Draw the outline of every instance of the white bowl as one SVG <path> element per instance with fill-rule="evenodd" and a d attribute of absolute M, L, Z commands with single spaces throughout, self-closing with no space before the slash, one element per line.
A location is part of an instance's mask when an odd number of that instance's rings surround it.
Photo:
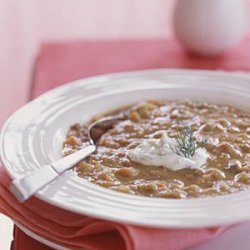
<path fill-rule="evenodd" d="M 193 100 L 232 105 L 249 110 L 250 106 L 250 84 L 249 79 L 221 72 L 178 70 L 151 70 L 100 76 L 77 81 L 60 87 L 48 92 L 21 108 L 10 117 L 3 127 L 0 144 L 2 161 L 11 178 L 19 178 L 61 157 L 62 142 L 70 125 L 81 120 L 87 120 L 94 115 L 126 104 L 130 104 L 142 99 L 179 99 L 188 98 Z M 250 219 L 250 190 L 230 195 L 216 197 L 187 199 L 181 200 L 141 197 L 112 191 L 90 183 L 79 177 L 72 171 L 68 171 L 37 194 L 39 198 L 54 205 L 73 212 L 113 221 L 153 227 L 171 228 L 188 228 L 214 226 L 244 221 Z"/>

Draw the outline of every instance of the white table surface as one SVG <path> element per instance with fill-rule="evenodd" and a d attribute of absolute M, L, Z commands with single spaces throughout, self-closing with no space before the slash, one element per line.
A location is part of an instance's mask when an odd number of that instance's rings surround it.
<path fill-rule="evenodd" d="M 0 215 L 0 250 L 9 250 L 10 248 L 11 240 L 12 242 L 13 225 L 12 221 L 8 218 L 1 214 Z"/>

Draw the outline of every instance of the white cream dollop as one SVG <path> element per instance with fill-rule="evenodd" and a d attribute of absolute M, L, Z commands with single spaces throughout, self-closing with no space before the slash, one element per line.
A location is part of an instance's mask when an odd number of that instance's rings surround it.
<path fill-rule="evenodd" d="M 183 156 L 178 155 L 172 151 L 170 145 L 175 146 L 176 144 L 175 139 L 170 138 L 164 133 L 160 139 L 143 139 L 141 143 L 135 148 L 128 151 L 128 155 L 131 160 L 145 165 L 156 166 L 161 166 L 169 169 L 170 170 L 175 171 L 187 168 L 192 169 L 197 169 L 202 167 L 206 162 L 209 156 L 207 152 L 204 148 L 198 148 L 195 153 L 191 158 L 187 158 Z"/>

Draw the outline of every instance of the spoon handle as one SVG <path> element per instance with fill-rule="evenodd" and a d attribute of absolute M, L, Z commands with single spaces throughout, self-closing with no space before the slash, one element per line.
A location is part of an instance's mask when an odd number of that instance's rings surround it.
<path fill-rule="evenodd" d="M 10 186 L 10 190 L 19 201 L 23 202 L 28 199 L 54 180 L 61 174 L 66 171 L 72 168 L 76 164 L 91 154 L 96 150 L 96 146 L 90 145 L 86 147 L 63 158 L 51 164 L 38 169 L 31 173 L 26 176 L 19 179 L 14 179 Z"/>

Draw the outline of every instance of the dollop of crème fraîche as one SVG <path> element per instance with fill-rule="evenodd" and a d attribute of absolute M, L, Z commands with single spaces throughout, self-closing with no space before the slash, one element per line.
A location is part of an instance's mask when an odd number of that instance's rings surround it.
<path fill-rule="evenodd" d="M 176 147 L 176 142 L 173 138 L 168 137 L 166 133 L 163 133 L 161 139 L 143 139 L 137 147 L 128 151 L 128 155 L 131 160 L 145 165 L 156 166 L 161 166 L 170 170 L 175 171 L 187 168 L 188 169 L 198 169 L 202 167 L 207 161 L 209 155 L 205 149 L 199 148 L 195 151 L 194 155 L 189 158 L 179 155 L 172 150 L 173 147 Z"/>

